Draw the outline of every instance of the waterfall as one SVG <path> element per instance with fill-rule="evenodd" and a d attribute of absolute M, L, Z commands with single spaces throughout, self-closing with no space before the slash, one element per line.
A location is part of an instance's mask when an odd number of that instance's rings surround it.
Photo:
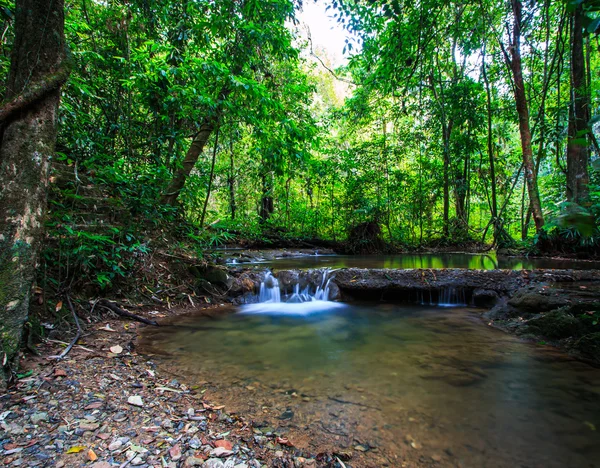
<path fill-rule="evenodd" d="M 274 277 L 270 271 L 267 271 L 264 279 L 261 283 L 259 295 L 259 302 L 264 303 L 266 302 L 277 303 L 281 302 L 281 296 L 280 292 L 279 283 L 276 277 Z"/>
<path fill-rule="evenodd" d="M 321 281 L 313 292 L 313 288 L 309 285 L 300 290 L 300 283 L 296 283 L 293 287 L 293 292 L 285 298 L 287 300 L 282 301 L 280 288 L 278 279 L 269 271 L 265 272 L 265 277 L 261 284 L 258 298 L 260 303 L 301 303 L 313 301 L 329 301 L 330 286 L 331 278 L 328 270 L 324 268 Z"/>
<path fill-rule="evenodd" d="M 417 296 L 417 301 L 422 305 L 428 305 L 444 307 L 459 306 L 466 306 L 467 304 L 466 295 L 464 289 L 452 287 L 446 287 L 432 292 L 431 289 L 424 291 L 418 291 Z"/>
<path fill-rule="evenodd" d="M 241 313 L 251 314 L 294 315 L 304 316 L 316 313 L 328 311 L 345 307 L 343 303 L 329 301 L 331 278 L 329 269 L 323 269 L 320 283 L 315 286 L 309 284 L 301 289 L 300 283 L 293 284 L 292 293 L 282 295 L 278 279 L 270 271 L 266 272 L 259 291 L 257 304 L 249 304 L 241 307 Z"/>

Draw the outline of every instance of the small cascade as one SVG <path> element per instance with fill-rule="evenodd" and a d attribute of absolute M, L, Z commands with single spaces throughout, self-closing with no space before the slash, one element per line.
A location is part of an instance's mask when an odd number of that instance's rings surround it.
<path fill-rule="evenodd" d="M 467 306 L 466 294 L 463 288 L 447 287 L 437 290 L 419 290 L 417 294 L 417 302 L 423 305 L 427 305 L 444 307 Z"/>
<path fill-rule="evenodd" d="M 259 303 L 246 305 L 242 307 L 242 313 L 263 314 L 307 315 L 318 312 L 322 312 L 336 308 L 345 307 L 341 303 L 329 301 L 330 287 L 332 278 L 328 269 L 323 269 L 320 283 L 316 287 L 312 285 L 308 285 L 301 289 L 301 285 L 297 283 L 293 286 L 291 294 L 287 294 L 282 296 L 278 279 L 269 270 L 265 274 L 265 278 L 261 283 L 258 298 Z"/>
<path fill-rule="evenodd" d="M 261 283 L 259 295 L 259 302 L 264 303 L 281 303 L 281 296 L 278 279 L 274 277 L 270 271 L 266 271 L 265 278 Z"/>

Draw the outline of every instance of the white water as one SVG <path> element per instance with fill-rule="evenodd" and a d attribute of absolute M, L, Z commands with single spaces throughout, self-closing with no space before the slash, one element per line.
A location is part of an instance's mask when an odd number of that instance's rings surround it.
<path fill-rule="evenodd" d="M 247 314 L 295 315 L 308 315 L 331 310 L 335 308 L 341 308 L 346 305 L 337 302 L 329 301 L 330 285 L 331 280 L 328 270 L 324 270 L 321 282 L 314 291 L 308 286 L 301 290 L 299 284 L 294 285 L 293 293 L 282 302 L 281 290 L 277 278 L 273 276 L 271 272 L 267 271 L 264 279 L 261 283 L 259 294 L 259 303 L 245 305 L 241 307 L 241 312 Z"/>

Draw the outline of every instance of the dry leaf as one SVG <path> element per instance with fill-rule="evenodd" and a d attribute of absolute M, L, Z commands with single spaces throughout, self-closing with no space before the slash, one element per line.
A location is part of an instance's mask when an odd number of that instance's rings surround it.
<path fill-rule="evenodd" d="M 119 345 L 115 345 L 110 348 L 110 351 L 114 354 L 119 354 L 123 352 L 123 348 Z"/>
<path fill-rule="evenodd" d="M 86 447 L 84 446 L 75 446 L 68 449 L 66 453 L 69 454 L 78 453 L 86 449 Z"/>
<path fill-rule="evenodd" d="M 60 301 L 56 304 L 56 312 L 58 312 L 62 309 L 63 303 L 64 302 Z"/>
<path fill-rule="evenodd" d="M 88 459 L 92 462 L 97 460 L 98 458 L 94 451 L 91 449 L 90 448 L 87 454 Z"/>
<path fill-rule="evenodd" d="M 281 437 L 277 437 L 276 440 L 276 442 L 282 445 L 283 445 L 291 447 L 295 446 L 290 442 L 289 439 Z"/>

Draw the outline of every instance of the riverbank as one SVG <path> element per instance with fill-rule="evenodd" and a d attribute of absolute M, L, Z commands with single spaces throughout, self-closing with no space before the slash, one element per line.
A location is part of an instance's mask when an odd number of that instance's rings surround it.
<path fill-rule="evenodd" d="M 150 355 L 138 353 L 139 333 L 146 325 L 116 318 L 92 315 L 87 320 L 83 336 L 65 359 L 57 362 L 52 356 L 60 354 L 66 344 L 50 338 L 38 347 L 39 356 L 27 356 L 15 386 L 1 396 L 0 443 L 5 466 L 92 466 L 96 468 L 139 466 L 234 468 L 273 466 L 309 467 L 314 466 L 396 466 L 363 441 L 345 441 L 342 447 L 335 433 L 327 433 L 328 452 L 312 453 L 307 443 L 288 439 L 242 410 L 223 406 L 224 393 L 209 382 L 215 378 L 181 375 L 175 376 L 167 361 L 158 366 Z M 597 271 L 555 270 L 541 271 L 425 270 L 380 270 L 347 269 L 336 272 L 334 295 L 340 298 L 365 298 L 392 301 L 410 296 L 410 292 L 441 291 L 451 288 L 469 289 L 464 297 L 483 302 L 478 305 L 497 305 L 483 316 L 488 324 L 516 334 L 526 340 L 557 345 L 588 361 L 600 362 L 596 333 L 600 276 Z M 213 275 L 215 284 L 219 283 L 230 299 L 249 299 L 258 288 L 262 275 L 255 270 L 226 270 L 222 266 L 202 272 Z M 160 305 L 134 310 L 146 319 L 167 323 L 191 312 L 208 315 L 222 313 L 218 300 L 213 298 L 214 305 L 199 305 L 195 295 L 188 307 L 171 307 Z M 281 286 L 289 288 L 295 283 L 324 282 L 317 272 L 277 272 Z M 411 440 L 407 439 L 404 459 L 408 466 L 446 466 L 436 458 L 423 458 L 411 450 Z M 256 386 L 258 396 L 282 390 Z"/>
<path fill-rule="evenodd" d="M 7 393 L 1 396 L 0 439 L 4 467 L 89 467 L 100 468 L 134 466 L 241 468 L 268 466 L 315 467 L 317 462 L 295 449 L 287 440 L 272 433 L 263 433 L 241 414 L 232 413 L 219 402 L 219 396 L 201 382 L 174 379 L 167 370 L 159 369 L 152 360 L 135 352 L 139 330 L 147 325 L 116 319 L 107 319 L 87 325 L 84 336 L 62 361 L 51 357 L 60 354 L 64 347 L 62 343 L 49 340 L 38 347 L 39 356 L 28 356 L 23 361 L 19 380 Z M 161 309 L 140 313 L 146 318 L 160 321 L 193 310 L 181 308 L 175 310 Z M 213 314 L 216 307 L 206 307 L 202 313 Z M 322 461 L 327 461 L 328 456 L 323 454 Z"/>

